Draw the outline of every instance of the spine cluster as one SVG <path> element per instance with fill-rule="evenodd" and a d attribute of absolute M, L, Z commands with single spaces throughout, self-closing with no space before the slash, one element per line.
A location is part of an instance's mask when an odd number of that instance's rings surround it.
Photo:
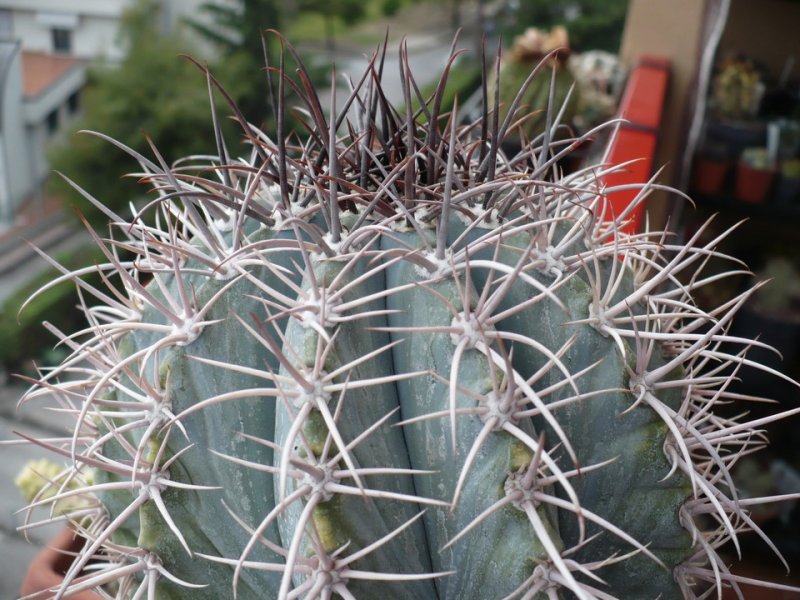
<path fill-rule="evenodd" d="M 67 516 L 88 540 L 59 588 L 35 597 L 60 597 L 100 586 L 111 598 L 327 598 L 512 599 L 705 598 L 741 581 L 720 556 L 719 549 L 752 529 L 780 554 L 749 516 L 751 505 L 783 498 L 742 498 L 730 473 L 739 460 L 764 445 L 763 426 L 792 414 L 791 410 L 753 421 L 719 407 L 751 401 L 729 387 L 744 364 L 782 375 L 747 359 L 747 348 L 765 344 L 729 334 L 732 318 L 756 287 L 710 310 L 694 301 L 697 291 L 744 269 L 721 252 L 708 224 L 682 244 L 665 232 L 623 233 L 629 214 L 658 184 L 642 183 L 633 205 L 623 214 L 611 214 L 606 199 L 622 190 L 604 185 L 605 175 L 626 165 L 593 165 L 563 176 L 558 161 L 584 140 L 564 136 L 558 107 L 547 107 L 544 130 L 515 156 L 504 155 L 500 142 L 520 125 L 522 90 L 500 121 L 498 105 L 484 96 L 483 113 L 472 123 L 440 107 L 453 54 L 434 96 L 421 98 L 401 47 L 404 110 L 391 107 L 380 85 L 385 46 L 352 88 L 346 106 L 323 109 L 298 56 L 299 81 L 287 77 L 283 54 L 270 72 L 277 125 L 275 141 L 240 118 L 250 155 L 234 160 L 217 128 L 217 157 L 169 165 L 130 150 L 157 196 L 126 220 L 75 186 L 111 218 L 114 234 L 94 240 L 106 252 L 107 263 L 61 276 L 78 284 L 88 327 L 73 334 L 52 330 L 72 353 L 61 365 L 41 374 L 23 401 L 46 401 L 75 415 L 74 435 L 61 440 L 30 440 L 64 458 L 67 467 L 49 484 L 56 494 L 31 502 L 30 510 L 82 494 L 91 500 Z M 284 123 L 287 86 L 303 106 L 298 125 L 308 133 L 300 139 Z M 730 261 L 731 269 L 721 274 L 706 270 L 711 258 Z M 93 270 L 103 274 L 103 290 L 80 277 Z M 548 77 L 546 60 L 530 75 Z"/>

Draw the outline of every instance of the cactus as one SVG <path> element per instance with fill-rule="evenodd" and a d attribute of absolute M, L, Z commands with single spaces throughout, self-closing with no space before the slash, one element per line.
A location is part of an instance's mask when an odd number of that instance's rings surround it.
<path fill-rule="evenodd" d="M 548 105 L 559 105 L 561 112 L 559 121 L 566 129 L 572 126 L 582 95 L 582 90 L 576 84 L 576 80 L 568 61 L 570 50 L 567 30 L 559 25 L 546 32 L 533 27 L 527 28 L 524 33 L 515 37 L 500 66 L 500 76 L 497 91 L 501 118 L 506 117 L 520 89 L 533 68 L 546 57 L 552 72 L 552 77 L 537 77 L 524 86 L 525 90 L 519 101 L 517 115 L 522 118 L 513 135 L 507 136 L 504 141 L 506 151 L 515 153 L 543 130 L 547 118 L 546 109 Z M 489 97 L 495 92 L 490 86 Z"/>
<path fill-rule="evenodd" d="M 113 225 L 110 238 L 94 237 L 108 261 L 58 278 L 77 283 L 88 326 L 74 335 L 51 329 L 72 353 L 60 366 L 42 372 L 23 401 L 54 403 L 76 417 L 73 435 L 61 440 L 29 440 L 64 458 L 67 465 L 30 509 L 80 494 L 89 499 L 75 525 L 88 539 L 53 598 L 90 588 L 117 599 L 322 598 L 473 599 L 506 598 L 695 598 L 740 582 L 716 551 L 750 529 L 767 539 L 748 515 L 756 499 L 741 497 L 730 474 L 736 461 L 762 444 L 760 427 L 797 411 L 783 411 L 757 421 L 718 413 L 720 405 L 750 401 L 728 389 L 755 342 L 728 334 L 731 319 L 756 287 L 708 311 L 692 301 L 695 291 L 743 270 L 737 261 L 722 275 L 705 272 L 709 258 L 726 259 L 705 225 L 683 245 L 663 232 L 624 233 L 632 210 L 660 185 L 643 181 L 631 209 L 613 215 L 605 200 L 624 189 L 603 186 L 603 177 L 624 165 L 595 165 L 563 176 L 557 162 L 585 139 L 552 141 L 559 124 L 558 106 L 547 108 L 545 127 L 518 156 L 505 156 L 498 144 L 513 130 L 519 101 L 533 77 L 549 77 L 546 65 L 534 70 L 503 118 L 486 92 L 477 122 L 460 122 L 458 105 L 445 112 L 440 106 L 455 49 L 432 98 L 421 98 L 402 47 L 403 111 L 394 109 L 380 87 L 386 44 L 351 88 L 346 106 L 323 106 L 292 46 L 269 71 L 277 132 L 274 141 L 233 112 L 245 135 L 244 159 L 230 152 L 211 102 L 217 154 L 167 164 L 154 148 L 152 160 L 110 140 L 133 155 L 156 195 L 127 220 L 72 184 L 107 214 Z M 299 97 L 298 133 L 287 133 L 287 86 Z M 103 274 L 103 290 L 80 279 L 91 270 Z M 287 77 L 286 56 L 297 62 L 299 80 Z M 209 95 L 225 93 L 208 72 Z"/>

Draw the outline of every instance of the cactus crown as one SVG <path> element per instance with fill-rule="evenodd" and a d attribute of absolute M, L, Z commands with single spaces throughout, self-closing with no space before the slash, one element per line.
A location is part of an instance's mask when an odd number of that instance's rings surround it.
<path fill-rule="evenodd" d="M 156 196 L 126 220 L 80 189 L 114 224 L 111 238 L 95 238 L 108 260 L 97 267 L 108 288 L 91 287 L 78 272 L 64 272 L 81 290 L 88 327 L 75 335 L 53 331 L 72 352 L 61 365 L 41 374 L 24 401 L 53 401 L 75 415 L 74 433 L 64 440 L 31 440 L 68 460 L 65 469 L 51 480 L 56 492 L 32 501 L 31 509 L 81 492 L 92 499 L 71 516 L 88 540 L 54 597 L 93 587 L 115 598 L 612 598 L 701 598 L 738 582 L 717 551 L 749 529 L 761 535 L 731 477 L 732 466 L 763 443 L 759 428 L 790 413 L 778 413 L 755 422 L 718 414 L 719 405 L 750 401 L 728 389 L 755 342 L 728 334 L 731 319 L 753 289 L 709 311 L 694 303 L 694 291 L 732 273 L 704 273 L 710 257 L 730 259 L 714 249 L 724 235 L 702 242 L 706 225 L 683 245 L 664 232 L 624 233 L 630 213 L 659 184 L 642 182 L 631 209 L 613 215 L 606 200 L 620 189 L 604 185 L 604 176 L 626 165 L 593 165 L 563 176 L 558 162 L 598 129 L 575 139 L 564 132 L 559 106 L 547 105 L 543 130 L 512 157 L 501 146 L 526 120 L 522 96 L 529 85 L 551 85 L 548 59 L 538 65 L 500 118 L 499 100 L 484 81 L 481 113 L 472 121 L 441 107 L 448 73 L 459 54 L 455 44 L 433 97 L 422 98 L 401 45 L 402 110 L 395 108 L 381 86 L 387 44 L 380 47 L 342 106 L 322 106 L 300 58 L 289 44 L 299 78 L 288 78 L 284 52 L 267 71 L 277 132 L 274 140 L 245 121 L 231 104 L 248 146 L 245 158 L 231 152 L 212 109 L 217 154 L 168 164 L 153 147 L 153 160 L 109 139 L 134 157 Z M 297 132 L 287 133 L 287 88 L 298 98 Z M 490 82 L 499 72 L 500 55 L 484 72 Z M 208 72 L 209 94 L 225 92 Z"/>

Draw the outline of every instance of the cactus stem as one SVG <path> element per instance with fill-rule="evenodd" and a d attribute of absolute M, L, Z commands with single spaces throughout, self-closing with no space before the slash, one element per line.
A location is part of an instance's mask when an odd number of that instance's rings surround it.
<path fill-rule="evenodd" d="M 61 600 L 66 593 L 70 585 L 79 575 L 89 561 L 107 540 L 109 540 L 112 534 L 120 527 L 148 501 L 148 495 L 143 493 L 133 499 L 129 505 L 121 511 L 119 515 L 106 526 L 104 530 L 90 540 L 75 558 L 69 568 L 64 575 L 64 580 L 62 585 L 54 596 L 54 600 Z"/>
<path fill-rule="evenodd" d="M 54 510 L 44 523 L 70 518 L 88 541 L 69 571 L 55 598 L 119 581 L 97 592 L 132 600 L 230 596 L 230 575 L 237 597 L 323 600 L 380 595 L 395 599 L 471 598 L 611 600 L 620 597 L 707 597 L 752 581 L 733 575 L 719 555 L 724 545 L 753 530 L 787 564 L 748 513 L 755 503 L 800 498 L 800 493 L 759 499 L 740 499 L 730 472 L 766 442 L 765 425 L 800 412 L 800 407 L 762 418 L 716 415 L 719 405 L 766 399 L 735 391 L 732 383 L 748 365 L 788 380 L 776 370 L 747 358 L 748 349 L 770 347 L 732 334 L 731 319 L 758 286 L 712 309 L 700 308 L 693 296 L 711 283 L 750 272 L 717 247 L 737 226 L 712 234 L 710 219 L 683 245 L 663 231 L 628 234 L 620 230 L 653 191 L 670 189 L 654 182 L 604 187 L 604 179 L 631 164 L 590 166 L 562 177 L 557 161 L 611 122 L 579 138 L 559 139 L 567 103 L 555 105 L 553 54 L 535 69 L 501 116 L 499 58 L 495 61 L 495 102 L 484 73 L 482 122 L 458 126 L 458 108 L 442 113 L 446 79 L 459 53 L 455 40 L 440 82 L 431 98 L 424 99 L 410 71 L 407 43 L 399 48 L 404 111 L 394 109 L 380 83 L 387 43 L 377 50 L 342 106 L 332 97 L 327 115 L 294 48 L 299 79 L 288 76 L 283 53 L 266 74 L 279 137 L 274 141 L 248 124 L 216 79 L 201 65 L 209 95 L 223 94 L 244 132 L 250 157 L 231 159 L 213 106 L 214 151 L 168 165 L 149 139 L 151 159 L 99 133 L 140 163 L 138 177 L 156 193 L 128 222 L 69 180 L 69 184 L 113 221 L 109 240 L 91 232 L 106 264 L 74 271 L 59 267 L 58 281 L 74 281 L 88 326 L 69 335 L 48 324 L 69 354 L 60 366 L 39 372 L 25 401 L 46 397 L 75 422 L 72 436 L 33 442 L 69 462 L 28 505 L 25 529 L 33 526 L 31 511 L 50 504 Z M 544 130 L 522 136 L 526 149 L 507 157 L 499 145 L 528 121 L 521 104 L 536 72 L 545 72 Z M 297 120 L 302 134 L 287 133 L 284 94 L 291 88 L 303 106 Z M 56 505 L 85 494 L 92 497 L 62 518 Z M 608 197 L 626 191 L 636 198 L 617 214 Z M 726 273 L 710 273 L 719 260 L 736 262 Z M 95 271 L 103 285 L 81 281 Z"/>
<path fill-rule="evenodd" d="M 233 577 L 233 593 L 236 598 L 238 583 L 245 561 L 257 542 L 263 539 L 262 535 L 267 528 L 289 505 L 303 497 L 310 491 L 310 486 L 304 485 L 299 487 L 288 495 L 276 502 L 274 507 L 264 518 L 256 529 L 252 531 L 251 536 L 247 543 L 243 549 L 239 558 L 236 562 L 236 566 Z M 307 505 L 315 505 L 318 500 L 313 496 Z M 287 573 L 292 569 L 287 560 Z M 298 526 L 297 532 L 301 532 L 302 528 Z"/>
<path fill-rule="evenodd" d="M 548 530 L 538 513 L 536 507 L 530 502 L 522 502 L 522 509 L 528 517 L 537 538 L 544 547 L 548 557 L 565 581 L 565 586 L 569 589 L 581 600 L 590 600 L 590 597 L 576 580 L 562 558 L 560 550 L 556 548 Z"/>
<path fill-rule="evenodd" d="M 465 459 L 456 484 L 451 503 L 450 512 L 452 513 L 456 507 L 468 473 L 476 457 L 478 452 L 488 436 L 495 431 L 498 419 L 493 417 L 487 420 L 485 424 L 476 437 Z"/>
<path fill-rule="evenodd" d="M 283 574 L 277 600 L 286 600 L 291 582 L 291 578 L 300 547 L 300 544 L 304 536 L 306 527 L 311 518 L 313 512 L 316 507 L 322 500 L 319 496 L 315 494 L 308 499 L 297 521 L 294 533 L 291 540 L 286 557 L 286 569 Z M 238 564 L 236 574 L 240 572 L 241 568 Z"/>
<path fill-rule="evenodd" d="M 340 469 L 336 466 L 341 459 L 346 461 L 350 451 L 385 424 L 399 409 L 394 409 L 371 425 L 347 444 L 337 441 L 338 451 L 328 458 L 330 444 L 336 434 L 333 430 L 335 426 L 326 421 L 328 428 L 326 440 L 321 456 L 316 459 L 307 447 L 308 458 L 302 458 L 292 450 L 294 437 L 299 434 L 303 421 L 300 414 L 293 419 L 292 426 L 298 425 L 296 431 L 290 428 L 285 446 L 279 449 L 282 454 L 279 469 L 272 468 L 280 477 L 297 479 L 298 487 L 285 496 L 285 486 L 279 478 L 279 502 L 253 532 L 237 563 L 237 578 L 248 556 L 268 526 L 292 504 L 304 498 L 305 504 L 286 556 L 286 569 L 283 574 L 296 572 L 294 563 L 297 559 L 297 553 L 303 532 L 316 506 L 328 500 L 335 494 L 344 494 L 377 499 L 390 499 L 413 503 L 421 503 L 445 507 L 450 505 L 446 502 L 412 495 L 365 488 L 358 479 L 360 475 L 388 474 L 393 472 L 408 474 L 425 474 L 425 471 L 413 469 L 392 469 L 376 468 L 360 469 L 348 463 L 348 469 Z M 340 413 L 340 409 L 347 386 L 345 382 L 334 414 L 331 419 L 336 420 Z M 338 483 L 346 478 L 358 481 L 358 487 Z M 380 545 L 401 531 L 403 527 L 386 537 Z M 384 580 L 393 576 L 375 576 L 375 579 Z M 312 411 L 311 405 L 307 403 L 302 407 Z M 327 409 L 327 403 L 319 403 L 319 407 Z M 364 550 L 371 551 L 378 546 L 373 545 Z M 273 447 L 278 447 L 270 442 L 264 442 Z M 289 465 L 296 467 L 290 470 Z"/>
<path fill-rule="evenodd" d="M 454 574 L 450 571 L 429 573 L 383 573 L 350 569 L 350 564 L 373 552 L 393 539 L 423 516 L 424 509 L 390 532 L 361 549 L 341 557 L 346 547 L 342 546 L 332 553 L 327 553 L 313 534 L 311 538 L 314 553 L 311 557 L 297 556 L 294 566 L 290 569 L 292 573 L 305 575 L 309 577 L 285 597 L 289 598 L 298 598 L 304 595 L 309 598 L 329 597 L 333 591 L 345 598 L 353 597 L 346 587 L 348 580 L 393 581 L 410 581 L 439 578 Z M 261 538 L 262 542 L 266 543 L 277 552 L 287 558 L 287 564 L 267 563 L 252 561 L 242 561 L 242 567 L 286 573 L 288 565 L 288 555 L 287 551 Z M 202 554 L 197 555 L 209 560 L 236 566 L 240 561 Z M 328 589 L 328 595 L 323 594 Z"/>
<path fill-rule="evenodd" d="M 469 263 L 473 268 L 484 268 L 490 271 L 495 271 L 518 277 L 523 282 L 531 286 L 549 299 L 566 313 L 567 311 L 566 307 L 560 299 L 554 295 L 552 286 L 546 286 L 534 278 L 521 271 L 517 271 L 516 267 L 512 267 L 500 262 L 484 260 L 474 260 Z"/>
<path fill-rule="evenodd" d="M 534 496 L 539 502 L 546 503 L 573 512 L 578 515 L 599 525 L 606 530 L 624 540 L 649 557 L 659 565 L 666 568 L 666 565 L 654 554 L 643 545 L 621 529 L 605 519 L 583 507 L 579 507 L 560 498 L 540 492 L 535 492 Z"/>

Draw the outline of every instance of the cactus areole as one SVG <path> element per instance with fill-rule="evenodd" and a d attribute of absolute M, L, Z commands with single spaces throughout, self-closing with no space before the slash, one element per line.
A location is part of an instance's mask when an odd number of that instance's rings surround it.
<path fill-rule="evenodd" d="M 60 598 L 87 588 L 117 599 L 569 599 L 655 599 L 710 597 L 739 582 L 717 550 L 750 529 L 763 537 L 729 473 L 737 458 L 761 443 L 756 430 L 789 411 L 755 422 L 715 414 L 719 405 L 750 400 L 728 390 L 750 347 L 764 344 L 729 334 L 731 320 L 752 290 L 709 310 L 692 300 L 697 290 L 741 269 L 736 261 L 728 274 L 704 272 L 710 257 L 726 260 L 706 225 L 683 244 L 665 232 L 622 233 L 630 213 L 611 214 L 606 199 L 622 189 L 603 186 L 604 175 L 626 166 L 599 163 L 564 175 L 559 166 L 568 153 L 604 128 L 570 139 L 556 106 L 546 106 L 544 130 L 511 157 L 500 143 L 523 123 L 528 109 L 516 100 L 502 112 L 487 92 L 472 119 L 441 105 L 455 49 L 432 96 L 422 97 L 400 47 L 402 98 L 387 98 L 380 83 L 386 55 L 385 43 L 360 79 L 347 79 L 348 99 L 321 102 L 293 48 L 267 69 L 277 133 L 270 138 L 233 112 L 244 134 L 244 144 L 225 140 L 212 107 L 215 154 L 168 163 L 154 150 L 152 159 L 110 140 L 133 155 L 155 193 L 130 219 L 120 217 L 76 185 L 114 223 L 110 238 L 95 237 L 108 262 L 88 269 L 102 272 L 105 288 L 93 287 L 76 272 L 63 272 L 79 286 L 88 327 L 74 334 L 55 332 L 72 355 L 36 380 L 25 402 L 45 400 L 74 414 L 76 427 L 70 438 L 34 441 L 65 458 L 66 469 L 52 481 L 57 491 L 32 507 L 80 493 L 91 499 L 70 516 L 88 540 L 59 588 L 41 596 Z M 547 59 L 533 71 L 525 86 L 552 79 Z M 206 73 L 210 96 L 227 97 L 212 75 Z M 631 209 L 659 185 L 644 181 Z M 499 70 L 497 58 L 486 70 L 490 89 Z"/>

